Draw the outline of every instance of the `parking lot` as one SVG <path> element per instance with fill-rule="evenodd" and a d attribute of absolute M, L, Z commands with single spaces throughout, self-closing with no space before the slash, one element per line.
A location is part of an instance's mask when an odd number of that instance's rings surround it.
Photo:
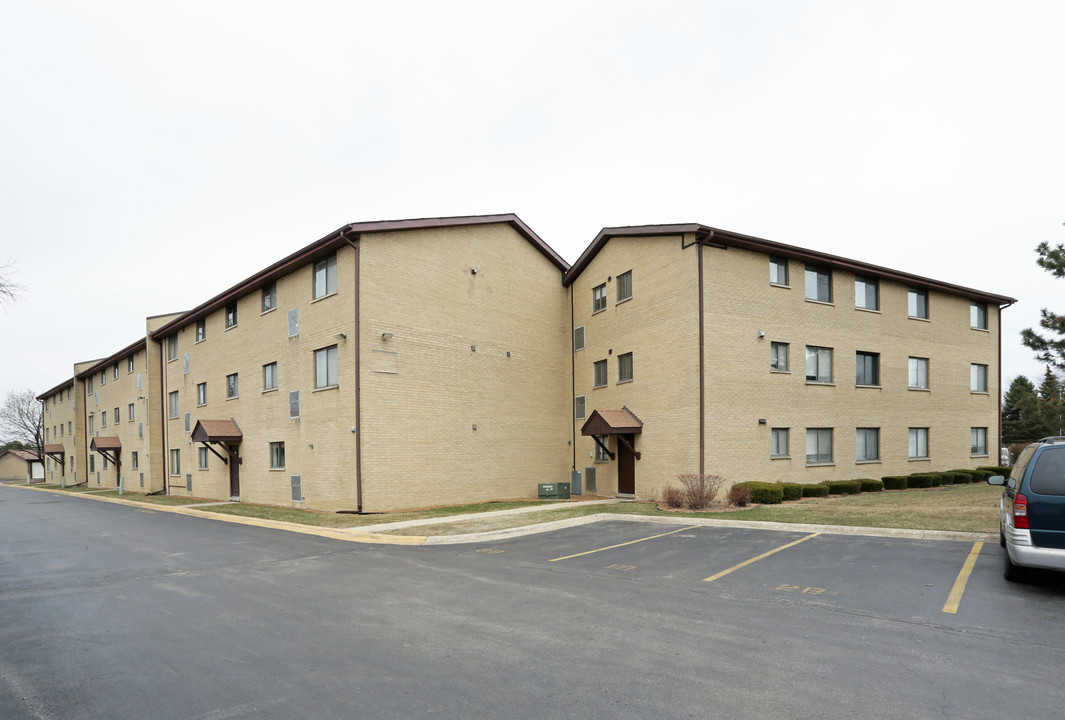
<path fill-rule="evenodd" d="M 676 718 L 718 716 L 812 718 L 858 717 L 1056 717 L 1065 701 L 1058 676 L 1065 660 L 1065 586 L 1056 575 L 1018 586 L 1001 579 L 1001 550 L 997 544 L 611 521 L 497 542 L 415 547 L 368 545 L 0 486 L 0 718 L 144 717 L 207 720 L 250 717 Z"/>

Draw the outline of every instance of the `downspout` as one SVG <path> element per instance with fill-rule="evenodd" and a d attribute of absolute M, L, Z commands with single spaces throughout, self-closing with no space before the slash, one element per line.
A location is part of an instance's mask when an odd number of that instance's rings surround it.
<path fill-rule="evenodd" d="M 1001 448 L 1004 447 L 1002 432 L 1002 399 L 1003 395 L 1002 386 L 1002 341 L 1001 337 L 1002 321 L 1002 310 L 1009 308 L 1015 302 L 1011 302 L 1004 305 L 999 305 L 999 314 L 997 320 L 998 352 L 997 373 L 998 377 L 997 392 L 997 404 L 998 436 L 997 434 L 998 446 L 995 451 L 998 458 L 997 463 L 1001 465 Z"/>
<path fill-rule="evenodd" d="M 568 287 L 569 293 L 571 317 L 570 335 L 571 343 L 571 409 L 570 413 L 571 431 L 572 465 L 572 470 L 576 471 L 576 439 L 575 414 L 573 406 L 575 402 L 575 353 L 574 336 L 575 330 L 574 323 L 573 284 Z"/>
<path fill-rule="evenodd" d="M 160 341 L 158 351 L 162 392 L 162 397 L 157 399 L 161 400 L 159 408 L 160 414 L 159 418 L 162 431 L 162 463 L 163 467 L 162 488 L 162 494 L 169 497 L 169 440 L 168 433 L 169 429 L 165 406 L 167 402 L 168 380 L 162 344 Z M 150 386 L 150 380 L 146 377 L 144 386 Z M 146 393 L 146 397 L 150 397 L 150 389 Z"/>
<path fill-rule="evenodd" d="M 357 511 L 360 515 L 363 511 L 363 502 L 361 450 L 361 379 L 360 324 L 360 259 L 359 246 L 353 241 L 351 236 L 344 234 L 343 238 L 353 250 L 354 254 L 354 321 L 355 385 L 355 437 L 356 491 Z M 354 239 L 358 240 L 360 236 L 356 235 Z"/>
<path fill-rule="evenodd" d="M 698 241 L 697 250 L 698 274 L 698 318 L 699 326 L 698 333 L 699 357 L 698 362 L 699 384 L 699 474 L 705 474 L 705 333 L 704 310 L 704 292 L 703 243 Z"/>

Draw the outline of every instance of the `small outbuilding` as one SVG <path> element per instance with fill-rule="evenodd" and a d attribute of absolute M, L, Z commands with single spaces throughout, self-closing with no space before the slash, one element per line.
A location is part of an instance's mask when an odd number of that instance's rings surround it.
<path fill-rule="evenodd" d="M 44 463 L 35 453 L 28 451 L 11 449 L 0 452 L 0 481 L 24 481 L 28 483 L 45 481 Z"/>

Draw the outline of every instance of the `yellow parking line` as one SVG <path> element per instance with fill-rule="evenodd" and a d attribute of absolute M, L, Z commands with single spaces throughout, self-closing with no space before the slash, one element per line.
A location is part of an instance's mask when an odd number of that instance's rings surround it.
<path fill-rule="evenodd" d="M 710 582 L 720 578 L 755 562 L 778 552 L 794 546 L 798 544 L 821 534 L 818 532 L 804 537 L 790 543 L 784 545 L 743 562 L 703 580 L 705 582 Z"/>
<path fill-rule="evenodd" d="M 552 559 L 548 562 L 553 562 L 570 559 L 603 551 L 642 542 L 648 540 L 666 536 L 687 530 L 694 529 L 701 526 L 691 526 L 649 537 L 631 541 L 611 546 L 588 551 L 567 556 Z"/>
<path fill-rule="evenodd" d="M 955 614 L 958 612 L 959 605 L 967 583 L 984 542 L 975 542 L 960 571 L 947 600 L 941 612 Z"/>

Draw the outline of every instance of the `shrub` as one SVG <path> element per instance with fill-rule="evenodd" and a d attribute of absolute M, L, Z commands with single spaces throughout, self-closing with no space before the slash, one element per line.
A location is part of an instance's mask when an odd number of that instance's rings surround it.
<path fill-rule="evenodd" d="M 907 489 L 908 485 L 906 476 L 885 476 L 881 478 L 884 490 L 903 490 Z"/>
<path fill-rule="evenodd" d="M 974 482 L 975 478 L 974 471 L 966 469 L 957 469 L 951 471 L 955 475 L 954 482 L 956 484 L 966 484 Z"/>
<path fill-rule="evenodd" d="M 778 504 L 782 502 L 783 496 L 783 489 L 780 483 L 776 483 L 749 481 L 738 485 L 748 487 L 750 494 L 750 498 L 751 502 L 763 504 Z"/>
<path fill-rule="evenodd" d="M 879 492 L 884 489 L 884 485 L 882 481 L 877 479 L 873 479 L 863 478 L 856 481 L 860 483 L 860 491 L 864 493 L 867 492 Z"/>
<path fill-rule="evenodd" d="M 990 470 L 982 469 L 974 469 L 969 471 L 973 476 L 973 482 L 978 483 L 983 483 L 987 481 L 987 479 L 997 474 Z"/>
<path fill-rule="evenodd" d="M 685 503 L 692 510 L 699 510 L 707 508 L 713 501 L 724 482 L 724 478 L 713 474 L 685 473 L 678 475 L 678 480 L 681 484 Z"/>
<path fill-rule="evenodd" d="M 820 483 L 816 484 L 803 484 L 802 487 L 803 497 L 827 497 L 829 494 L 829 489 L 827 485 Z"/>
<path fill-rule="evenodd" d="M 916 473 L 908 476 L 907 479 L 907 486 L 910 488 L 928 488 L 932 487 L 933 478 L 929 473 Z"/>
<path fill-rule="evenodd" d="M 843 495 L 858 494 L 861 492 L 861 485 L 860 481 L 854 480 L 841 480 L 837 481 L 831 480 L 824 483 L 829 489 L 830 494 L 845 494 Z"/>
<path fill-rule="evenodd" d="M 976 469 L 992 471 L 993 475 L 1001 475 L 1008 476 L 1013 468 L 1009 466 L 980 466 Z"/>
<path fill-rule="evenodd" d="M 783 491 L 783 501 L 789 501 L 798 500 L 802 498 L 804 485 L 800 483 L 780 483 Z"/>
<path fill-rule="evenodd" d="M 729 490 L 727 496 L 728 503 L 732 506 L 739 507 L 745 507 L 751 503 L 751 493 L 750 488 L 742 484 L 735 484 Z"/>
<path fill-rule="evenodd" d="M 684 503 L 684 498 L 682 490 L 674 486 L 666 486 L 662 491 L 662 501 L 667 507 L 676 509 L 682 507 Z"/>

